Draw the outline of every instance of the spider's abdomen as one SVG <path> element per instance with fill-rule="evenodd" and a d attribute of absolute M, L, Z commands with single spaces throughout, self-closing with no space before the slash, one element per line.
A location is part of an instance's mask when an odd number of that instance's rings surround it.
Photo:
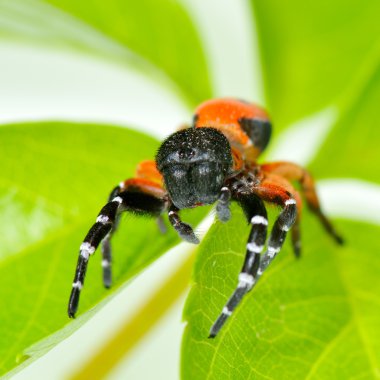
<path fill-rule="evenodd" d="M 220 130 L 228 139 L 232 147 L 240 151 L 244 158 L 250 160 L 255 160 L 266 147 L 269 141 L 271 134 L 271 124 L 267 113 L 257 105 L 240 100 L 226 98 L 222 99 L 215 99 L 204 102 L 196 109 L 194 116 L 194 122 L 193 126 L 197 128 L 206 127 L 211 127 Z"/>

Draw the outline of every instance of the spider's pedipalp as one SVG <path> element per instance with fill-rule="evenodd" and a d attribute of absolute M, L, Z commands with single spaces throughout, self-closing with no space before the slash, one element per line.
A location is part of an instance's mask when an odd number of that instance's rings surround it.
<path fill-rule="evenodd" d="M 228 318 L 241 301 L 245 294 L 251 290 L 257 281 L 257 273 L 260 262 L 260 254 L 263 250 L 266 238 L 268 222 L 267 219 L 267 213 L 264 205 L 260 198 L 253 194 L 244 195 L 237 193 L 233 196 L 239 203 L 243 209 L 249 222 L 251 223 L 251 230 L 246 248 L 246 254 L 244 263 L 238 278 L 238 285 L 224 307 L 221 314 L 211 328 L 209 338 L 214 338 L 218 333 Z"/>
<path fill-rule="evenodd" d="M 229 206 L 230 203 L 231 193 L 228 187 L 224 186 L 225 187 L 222 187 L 218 202 L 216 208 L 217 215 L 219 220 L 223 222 L 227 222 L 231 217 L 231 214 Z"/>
<path fill-rule="evenodd" d="M 199 241 L 200 242 L 198 238 L 195 234 L 191 226 L 190 225 L 183 222 L 182 221 L 179 215 L 179 211 L 178 208 L 173 205 L 171 205 L 170 209 L 169 207 L 168 217 L 171 224 L 181 238 L 182 239 L 187 242 L 194 244 L 199 244 Z"/>

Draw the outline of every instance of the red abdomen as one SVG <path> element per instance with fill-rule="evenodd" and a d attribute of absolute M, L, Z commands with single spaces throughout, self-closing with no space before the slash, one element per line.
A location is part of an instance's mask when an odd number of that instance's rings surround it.
<path fill-rule="evenodd" d="M 215 99 L 207 101 L 198 106 L 194 115 L 194 127 L 212 127 L 221 131 L 229 139 L 232 148 L 239 150 L 244 157 L 244 159 L 253 160 L 264 150 L 269 141 L 271 133 L 271 125 L 267 113 L 257 105 L 240 100 L 225 98 L 223 99 Z"/>

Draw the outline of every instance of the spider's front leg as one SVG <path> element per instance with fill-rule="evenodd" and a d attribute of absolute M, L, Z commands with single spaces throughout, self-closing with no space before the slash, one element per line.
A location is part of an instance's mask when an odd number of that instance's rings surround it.
<path fill-rule="evenodd" d="M 164 211 L 167 206 L 167 202 L 164 196 L 164 192 L 158 185 L 142 179 L 133 179 L 125 182 L 124 190 L 117 190 L 118 194 L 102 208 L 96 220 L 96 223 L 92 226 L 81 245 L 71 293 L 68 308 L 68 313 L 70 317 L 74 317 L 78 307 L 80 293 L 83 286 L 89 259 L 89 258 L 95 251 L 103 239 L 106 239 L 103 250 L 103 261 L 106 260 L 111 253 L 109 243 L 111 232 L 115 225 L 121 212 L 126 211 L 130 211 L 137 214 L 146 214 L 157 217 Z M 110 261 L 105 265 L 102 266 L 109 268 L 109 277 L 110 275 Z"/>
<path fill-rule="evenodd" d="M 267 213 L 264 205 L 260 198 L 253 194 L 244 194 L 237 192 L 232 195 L 237 200 L 244 211 L 249 223 L 252 225 L 246 248 L 246 254 L 243 266 L 238 278 L 238 286 L 224 307 L 221 314 L 213 325 L 210 331 L 209 338 L 214 338 L 218 333 L 228 318 L 241 301 L 245 294 L 251 290 L 257 280 L 257 273 L 260 262 L 260 254 L 263 249 L 266 240 L 268 220 L 267 219 Z"/>
<path fill-rule="evenodd" d="M 103 283 L 106 288 L 110 287 L 112 283 L 112 273 L 111 269 L 112 263 L 112 256 L 111 241 L 112 237 L 116 230 L 118 226 L 121 214 L 118 213 L 111 229 L 102 241 L 101 245 L 102 255 L 103 259 L 102 259 Z M 110 194 L 108 201 L 110 202 L 123 191 L 128 187 L 135 186 L 136 179 L 131 179 L 120 183 L 119 185 L 114 188 Z M 161 233 L 166 233 L 166 228 L 164 220 L 161 214 L 157 218 L 157 224 L 159 229 Z M 136 188 L 144 191 L 151 192 L 150 186 L 147 186 L 144 179 L 138 178 L 137 182 L 141 186 Z M 161 192 L 161 187 L 157 189 Z M 156 195 L 160 197 L 160 194 L 156 194 Z"/>

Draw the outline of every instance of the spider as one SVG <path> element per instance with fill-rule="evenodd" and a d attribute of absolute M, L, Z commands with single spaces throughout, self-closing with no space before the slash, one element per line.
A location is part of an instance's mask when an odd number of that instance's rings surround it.
<path fill-rule="evenodd" d="M 179 214 L 180 209 L 191 208 L 216 203 L 216 213 L 219 221 L 226 222 L 231 218 L 229 203 L 234 200 L 241 206 L 251 228 L 246 247 L 245 259 L 238 280 L 237 286 L 210 331 L 209 337 L 214 338 L 242 299 L 251 289 L 280 250 L 289 229 L 295 254 L 298 258 L 301 252 L 300 229 L 300 220 L 302 204 L 300 193 L 293 187 L 292 182 L 297 181 L 310 209 L 319 219 L 325 229 L 339 245 L 344 242 L 321 210 L 312 177 L 304 168 L 289 162 L 257 163 L 257 159 L 267 146 L 271 135 L 271 125 L 267 113 L 256 105 L 241 100 L 229 99 L 214 99 L 202 103 L 196 110 L 191 127 L 181 129 L 171 135 L 161 144 L 154 161 L 143 161 L 138 165 L 135 178 L 127 179 L 114 188 L 110 195 L 108 203 L 103 207 L 80 247 L 80 251 L 68 307 L 69 317 L 75 317 L 89 259 L 102 241 L 102 262 L 104 287 L 111 286 L 111 239 L 123 211 L 149 215 L 157 218 L 162 224 L 162 214 L 167 212 L 170 223 L 184 241 L 196 244 L 200 243 L 191 226 L 182 221 Z M 268 220 L 264 201 L 278 205 L 282 208 L 273 226 L 264 252 L 267 236 Z"/>

